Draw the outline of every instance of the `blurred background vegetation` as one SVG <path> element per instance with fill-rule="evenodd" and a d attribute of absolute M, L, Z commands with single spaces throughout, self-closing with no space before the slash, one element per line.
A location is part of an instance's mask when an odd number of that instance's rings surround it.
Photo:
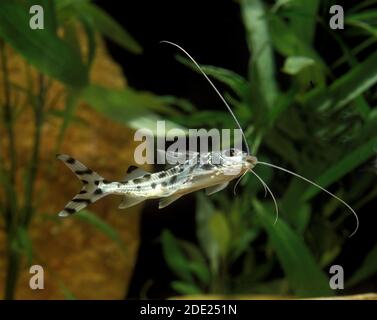
<path fill-rule="evenodd" d="M 197 294 L 262 294 L 307 297 L 371 291 L 376 290 L 377 248 L 373 227 L 377 190 L 374 162 L 377 148 L 377 24 L 376 0 L 341 3 L 345 10 L 345 30 L 329 29 L 329 9 L 336 1 L 318 0 L 282 0 L 273 1 L 251 0 L 186 3 L 187 7 L 172 2 L 151 4 L 147 11 L 139 4 L 118 4 L 114 2 L 61 0 L 15 1 L 2 0 L 0 4 L 1 80 L 0 210 L 1 214 L 0 269 L 5 298 L 82 298 L 163 297 Z M 158 47 L 159 40 L 173 40 L 192 53 L 216 82 L 241 122 L 252 150 L 259 158 L 295 171 L 326 187 L 352 205 L 359 214 L 361 227 L 354 237 L 348 238 L 356 223 L 344 206 L 308 184 L 269 168 L 257 167 L 256 171 L 277 195 L 281 213 L 278 223 L 273 226 L 274 212 L 270 199 L 264 198 L 262 186 L 251 176 L 243 178 L 235 197 L 230 188 L 209 198 L 198 192 L 156 214 L 156 202 L 146 203 L 139 228 L 139 212 L 118 212 L 116 199 L 105 199 L 69 221 L 56 218 L 56 214 L 78 188 L 71 174 L 54 163 L 55 152 L 70 153 L 106 177 L 119 179 L 133 159 L 132 129 L 154 126 L 157 119 L 169 120 L 169 125 L 191 128 L 234 128 L 232 119 L 194 68 L 172 48 Z M 32 264 L 42 264 L 48 274 L 45 296 L 28 289 L 28 266 Z M 345 268 L 346 290 L 337 292 L 329 288 L 329 267 L 338 263 Z M 45 30 L 29 29 L 29 9 L 35 3 L 44 7 Z M 113 60 L 123 67 L 125 77 Z M 104 40 L 113 58 L 106 52 Z"/>

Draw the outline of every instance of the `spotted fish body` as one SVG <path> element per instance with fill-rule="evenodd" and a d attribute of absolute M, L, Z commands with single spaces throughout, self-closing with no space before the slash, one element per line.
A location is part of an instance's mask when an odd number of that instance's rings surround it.
<path fill-rule="evenodd" d="M 127 180 L 127 175 L 125 180 L 120 182 L 102 182 L 100 186 L 104 192 L 122 195 L 128 195 L 136 197 L 143 197 L 152 199 L 169 196 L 178 189 L 180 185 L 184 184 L 187 180 L 194 167 L 194 160 L 187 160 L 184 164 L 180 164 L 166 170 L 155 173 L 143 173 L 143 171 L 134 167 L 129 167 L 135 169 L 143 174 L 134 179 Z M 133 172 L 133 170 L 129 170 L 129 174 Z"/>
<path fill-rule="evenodd" d="M 155 173 L 148 173 L 136 167 L 130 167 L 124 180 L 117 182 L 112 182 L 107 180 L 77 160 L 67 155 L 58 155 L 57 157 L 67 165 L 76 175 L 81 181 L 83 186 L 79 193 L 71 200 L 59 214 L 61 216 L 67 216 L 75 213 L 83 209 L 88 205 L 110 194 L 122 195 L 123 198 L 119 208 L 124 209 L 135 205 L 149 199 L 160 199 L 159 208 L 163 208 L 175 201 L 184 195 L 201 189 L 206 188 L 207 194 L 211 194 L 221 190 L 227 186 L 228 182 L 236 178 L 254 166 L 257 158 L 249 156 L 241 151 L 237 151 L 237 155 L 234 157 L 234 152 L 228 156 L 217 153 L 211 152 L 204 154 L 196 154 L 180 164 L 178 164 L 169 169 Z"/>

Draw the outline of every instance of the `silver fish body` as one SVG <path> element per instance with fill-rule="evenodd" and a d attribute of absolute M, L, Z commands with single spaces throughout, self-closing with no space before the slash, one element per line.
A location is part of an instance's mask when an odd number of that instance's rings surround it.
<path fill-rule="evenodd" d="M 88 168 L 80 162 L 67 155 L 57 155 L 58 159 L 62 160 L 76 175 L 80 179 L 83 184 L 81 191 L 71 200 L 59 214 L 61 216 L 67 216 L 75 213 L 81 210 L 90 204 L 109 194 L 123 195 L 121 204 L 118 207 L 122 209 L 130 207 L 149 199 L 160 199 L 159 208 L 165 207 L 178 199 L 184 195 L 198 190 L 206 188 L 208 195 L 224 189 L 230 181 L 240 176 L 246 171 L 251 169 L 257 162 L 256 158 L 248 155 L 240 150 L 231 150 L 220 152 L 211 152 L 203 154 L 196 154 L 183 162 L 174 166 L 170 169 L 154 173 L 148 173 L 138 168 L 130 170 L 123 181 L 115 182 L 108 181 L 95 172 Z"/>

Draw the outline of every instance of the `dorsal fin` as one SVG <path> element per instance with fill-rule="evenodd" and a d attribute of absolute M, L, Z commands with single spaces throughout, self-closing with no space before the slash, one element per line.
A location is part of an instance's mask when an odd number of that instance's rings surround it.
<path fill-rule="evenodd" d="M 128 173 L 126 174 L 129 174 L 133 172 L 135 170 L 139 168 L 136 166 L 130 165 L 132 166 L 129 166 L 126 172 Z"/>
<path fill-rule="evenodd" d="M 177 151 L 169 151 L 158 149 L 157 148 L 157 153 L 158 159 L 159 159 L 165 162 L 168 162 L 168 164 L 175 165 L 179 163 L 184 163 L 186 160 L 195 158 L 199 154 L 198 152 L 190 151 L 181 152 Z"/>
<path fill-rule="evenodd" d="M 148 174 L 148 172 L 142 169 L 135 166 L 131 166 L 127 169 L 127 173 L 124 178 L 123 181 L 127 181 L 135 179 L 142 176 L 146 174 Z"/>

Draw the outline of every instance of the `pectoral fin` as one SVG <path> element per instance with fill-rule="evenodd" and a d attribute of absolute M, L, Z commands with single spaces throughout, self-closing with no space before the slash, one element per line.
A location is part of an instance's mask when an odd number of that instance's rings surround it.
<path fill-rule="evenodd" d="M 160 209 L 164 208 L 180 198 L 183 195 L 172 195 L 165 198 L 162 198 L 159 202 L 159 209 Z"/>
<path fill-rule="evenodd" d="M 209 187 L 205 189 L 206 193 L 206 195 L 211 195 L 224 189 L 228 186 L 229 183 L 227 182 L 225 183 L 216 185 Z"/>
<path fill-rule="evenodd" d="M 123 196 L 122 200 L 118 208 L 121 209 L 123 209 L 131 207 L 140 203 L 144 201 L 145 199 L 145 197 L 137 197 L 127 196 Z"/>

